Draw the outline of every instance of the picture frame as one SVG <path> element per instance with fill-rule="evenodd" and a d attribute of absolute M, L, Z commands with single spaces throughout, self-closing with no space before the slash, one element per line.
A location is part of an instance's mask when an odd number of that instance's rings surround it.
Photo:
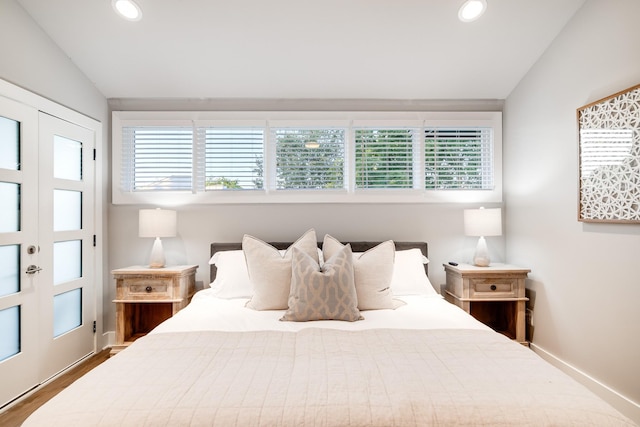
<path fill-rule="evenodd" d="M 578 220 L 582 222 L 623 223 L 640 223 L 640 84 L 629 88 L 584 106 L 577 109 L 579 149 L 579 195 Z"/>

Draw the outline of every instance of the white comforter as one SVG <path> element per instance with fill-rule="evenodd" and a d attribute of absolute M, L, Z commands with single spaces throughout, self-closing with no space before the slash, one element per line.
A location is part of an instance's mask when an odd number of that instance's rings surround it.
<path fill-rule="evenodd" d="M 188 308 L 178 313 L 169 321 L 158 326 L 152 333 L 204 330 L 235 331 L 259 331 L 263 330 L 296 331 L 308 328 L 328 328 L 353 331 L 378 328 L 407 329 L 478 329 L 490 330 L 489 328 L 465 313 L 455 306 L 445 302 L 440 295 L 416 295 L 396 297 L 406 303 L 395 310 L 374 310 L 362 312 L 364 320 L 355 322 L 329 321 L 299 322 L 289 322 L 279 321 L 285 310 L 257 311 L 243 307 L 248 299 L 221 299 L 214 296 L 210 289 L 205 289 L 194 296 Z"/>
<path fill-rule="evenodd" d="M 88 374 L 47 403 L 28 419 L 24 426 L 427 426 L 435 425 L 620 426 L 633 424 L 574 381 L 542 360 L 527 348 L 489 330 L 455 307 L 436 297 L 409 297 L 407 305 L 395 310 L 364 312 L 365 321 L 352 323 L 338 322 L 280 322 L 278 312 L 255 312 L 242 308 L 242 300 L 214 300 L 204 292 L 197 296 L 189 307 Z"/>

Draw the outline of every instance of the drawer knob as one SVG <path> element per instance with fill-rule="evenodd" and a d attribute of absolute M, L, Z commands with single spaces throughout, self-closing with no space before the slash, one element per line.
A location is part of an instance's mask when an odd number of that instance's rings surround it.
<path fill-rule="evenodd" d="M 152 292 L 153 288 L 151 286 L 147 286 L 145 289 L 147 293 L 148 293 Z"/>
<path fill-rule="evenodd" d="M 490 288 L 493 292 L 494 291 L 497 289 L 496 285 L 491 285 Z"/>

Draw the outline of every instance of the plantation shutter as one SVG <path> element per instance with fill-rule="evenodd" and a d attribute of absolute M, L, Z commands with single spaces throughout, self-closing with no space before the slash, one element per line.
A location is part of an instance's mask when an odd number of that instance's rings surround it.
<path fill-rule="evenodd" d="M 493 175 L 492 128 L 431 128 L 425 129 L 424 151 L 425 155 L 425 188 L 429 190 L 488 190 L 493 189 L 494 185 Z"/>
<path fill-rule="evenodd" d="M 205 190 L 215 190 L 230 189 L 234 190 L 249 189 L 262 189 L 264 185 L 264 130 L 260 128 L 214 128 L 199 128 L 198 133 L 205 140 Z"/>
<path fill-rule="evenodd" d="M 391 189 L 412 188 L 413 184 L 414 162 L 414 129 L 367 129 L 355 129 L 356 188 L 370 189 L 375 188 L 386 188 Z"/>
<path fill-rule="evenodd" d="M 345 130 L 328 128 L 271 128 L 271 136 L 276 148 L 276 189 L 344 189 Z"/>
<path fill-rule="evenodd" d="M 123 137 L 122 186 L 125 191 L 192 191 L 193 162 L 193 132 L 192 127 L 137 127 L 123 127 Z"/>

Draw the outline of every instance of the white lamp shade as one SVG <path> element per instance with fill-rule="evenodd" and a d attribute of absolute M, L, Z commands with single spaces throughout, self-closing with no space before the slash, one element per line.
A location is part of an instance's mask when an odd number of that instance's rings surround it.
<path fill-rule="evenodd" d="M 175 237 L 177 233 L 177 215 L 175 210 L 159 209 L 143 209 L 139 210 L 139 237 Z"/>
<path fill-rule="evenodd" d="M 465 235 L 470 236 L 498 236 L 502 235 L 501 208 L 495 208 L 487 209 L 481 208 L 479 209 L 468 209 L 464 211 L 464 223 Z"/>

